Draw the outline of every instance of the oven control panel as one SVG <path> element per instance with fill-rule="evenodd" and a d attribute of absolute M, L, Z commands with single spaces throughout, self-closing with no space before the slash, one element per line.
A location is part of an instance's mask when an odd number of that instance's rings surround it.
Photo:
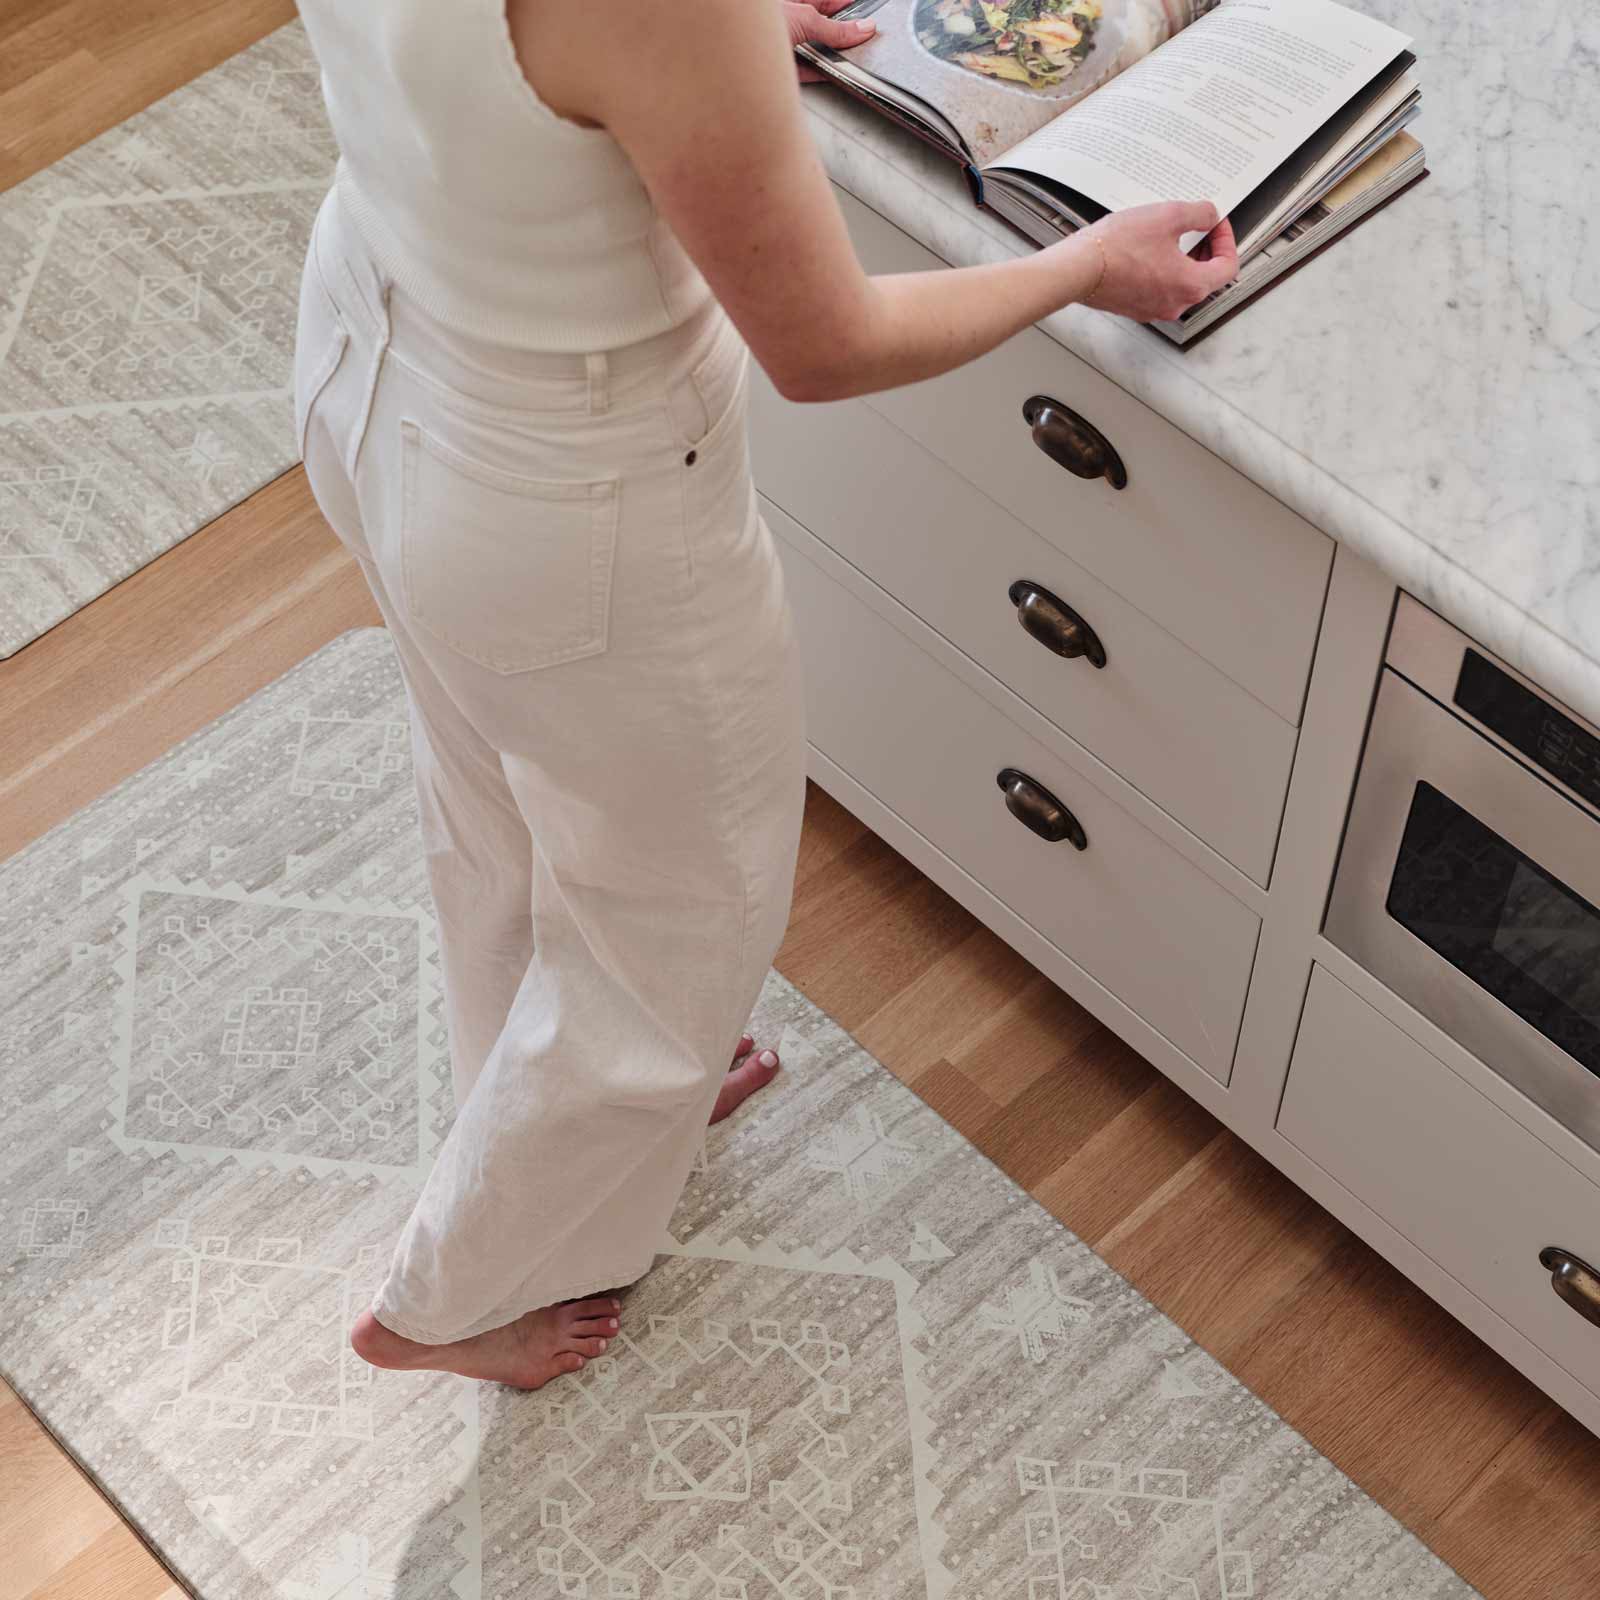
<path fill-rule="evenodd" d="M 1453 698 L 1455 704 L 1590 804 L 1600 809 L 1600 739 L 1477 651 L 1466 648 Z"/>

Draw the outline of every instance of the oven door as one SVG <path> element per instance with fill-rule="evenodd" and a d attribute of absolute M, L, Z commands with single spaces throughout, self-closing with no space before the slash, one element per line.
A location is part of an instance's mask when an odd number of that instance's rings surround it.
<path fill-rule="evenodd" d="M 1595 1149 L 1600 1150 L 1600 819 L 1393 670 L 1384 669 L 1323 933 L 1331 942 Z"/>

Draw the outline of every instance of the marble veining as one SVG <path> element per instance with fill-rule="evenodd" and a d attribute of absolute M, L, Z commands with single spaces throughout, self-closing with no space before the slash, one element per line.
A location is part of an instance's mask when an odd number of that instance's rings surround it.
<path fill-rule="evenodd" d="M 1509 12 L 1431 0 L 1361 0 L 1363 9 L 1413 35 L 1424 107 L 1414 130 L 1427 149 L 1430 176 L 1187 352 L 1122 319 L 1072 306 L 1040 324 L 1050 335 L 1333 537 L 1352 546 L 1400 584 L 1592 721 L 1600 722 L 1600 232 L 1591 203 L 1600 185 L 1600 8 L 1545 0 Z M 999 221 L 973 206 L 957 168 L 830 86 L 804 93 L 822 161 L 835 181 L 954 266 L 999 259 L 1031 248 Z"/>

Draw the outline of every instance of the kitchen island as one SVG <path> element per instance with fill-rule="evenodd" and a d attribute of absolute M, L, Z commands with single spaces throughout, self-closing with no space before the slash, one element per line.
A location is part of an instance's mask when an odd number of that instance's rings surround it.
<path fill-rule="evenodd" d="M 1600 236 L 1591 208 L 1600 187 L 1600 13 L 1543 0 L 1510 24 L 1494 11 L 1406 0 L 1367 0 L 1362 9 L 1413 35 L 1424 105 L 1414 131 L 1427 149 L 1429 176 L 1187 352 L 1122 319 L 1073 306 L 1040 324 L 1048 334 L 1326 533 L 1353 548 L 1592 721 L 1600 721 Z M 803 92 L 818 149 L 833 180 L 953 266 L 994 260 L 1033 248 L 972 202 L 958 168 L 829 85 Z"/>
<path fill-rule="evenodd" d="M 1415 36 L 1430 176 L 1185 352 L 1119 317 L 1071 307 L 950 375 L 848 401 L 792 405 L 755 374 L 750 445 L 763 512 L 782 553 L 806 662 L 811 777 L 1596 1432 L 1600 1429 L 1600 931 L 1600 235 L 1581 202 L 1600 177 L 1600 19 L 1543 3 L 1515 33 L 1485 12 L 1376 0 L 1369 9 Z M 807 89 L 809 123 L 867 270 L 888 273 L 991 261 L 1032 248 L 973 204 L 958 169 L 839 92 Z"/>

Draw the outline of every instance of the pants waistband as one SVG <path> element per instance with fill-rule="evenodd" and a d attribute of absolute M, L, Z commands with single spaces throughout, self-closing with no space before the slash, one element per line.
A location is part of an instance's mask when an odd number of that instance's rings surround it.
<path fill-rule="evenodd" d="M 312 239 L 313 258 L 326 288 L 340 309 L 354 310 L 369 335 L 404 363 L 465 397 L 492 406 L 535 409 L 575 409 L 602 412 L 627 404 L 632 398 L 658 394 L 663 380 L 670 384 L 695 371 L 720 339 L 740 337 L 719 302 L 710 297 L 681 323 L 652 337 L 608 350 L 585 352 L 541 351 L 497 343 L 452 328 L 422 309 L 396 284 L 366 240 L 335 185 L 318 213 Z"/>

